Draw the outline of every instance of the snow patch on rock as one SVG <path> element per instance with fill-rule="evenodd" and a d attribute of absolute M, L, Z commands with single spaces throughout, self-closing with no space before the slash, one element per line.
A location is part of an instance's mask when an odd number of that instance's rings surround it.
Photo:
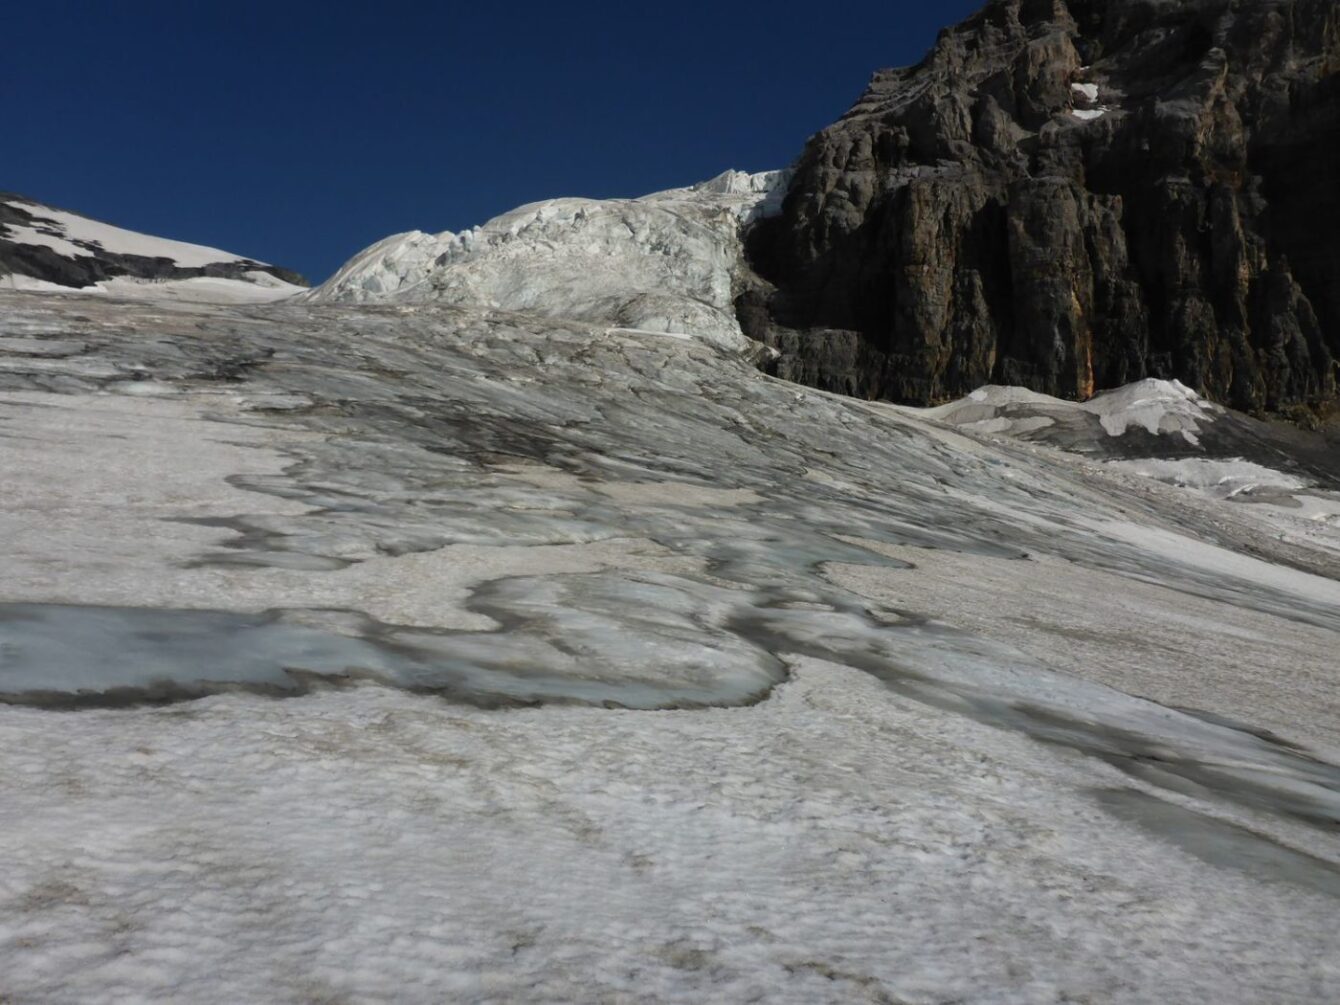
<path fill-rule="evenodd" d="M 1180 382 L 1150 378 L 1102 393 L 1079 407 L 1098 416 L 1105 431 L 1112 436 L 1123 436 L 1131 426 L 1142 428 L 1154 435 L 1179 434 L 1190 444 L 1197 445 L 1200 425 L 1214 415 L 1217 407 Z"/>
<path fill-rule="evenodd" d="M 94 257 L 101 251 L 124 255 L 170 259 L 182 268 L 200 268 L 213 264 L 251 261 L 222 250 L 143 234 L 100 222 L 72 213 L 17 199 L 6 199 L 6 203 L 33 217 L 30 224 L 0 223 L 0 235 L 15 243 L 46 247 L 65 257 Z"/>
<path fill-rule="evenodd" d="M 961 399 L 923 411 L 928 416 L 961 427 L 970 427 L 980 432 L 1018 434 L 1052 425 L 1056 420 L 1087 413 L 1097 417 L 1104 433 L 1111 437 L 1122 437 L 1132 428 L 1141 428 L 1154 435 L 1176 435 L 1192 446 L 1198 446 L 1201 426 L 1223 411 L 1177 380 L 1146 379 L 1098 395 L 1084 403 L 1068 401 L 1019 387 L 990 385 L 978 389 Z"/>

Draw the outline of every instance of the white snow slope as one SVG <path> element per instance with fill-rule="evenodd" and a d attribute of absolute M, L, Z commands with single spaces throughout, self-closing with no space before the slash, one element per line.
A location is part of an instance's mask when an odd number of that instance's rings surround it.
<path fill-rule="evenodd" d="M 728 171 L 708 182 L 633 199 L 558 198 L 523 206 L 469 230 L 432 235 L 417 231 L 389 237 L 358 254 L 325 283 L 305 296 L 314 302 L 432 302 L 493 308 L 587 321 L 642 331 L 689 334 L 732 349 L 746 346 L 734 314 L 732 284 L 741 260 L 740 229 L 743 223 L 778 210 L 790 174 L 778 171 L 755 174 Z"/>
<path fill-rule="evenodd" d="M 258 303 L 279 300 L 305 292 L 307 288 L 285 282 L 268 273 L 249 269 L 238 278 L 201 276 L 182 279 L 148 279 L 126 276 L 119 276 L 82 287 L 70 287 L 17 274 L 0 276 L 0 290 L 71 294 L 102 294 L 119 299 L 227 304 Z"/>
<path fill-rule="evenodd" d="M 10 197 L 6 202 L 33 215 L 37 221 L 32 225 L 3 224 L 4 237 L 17 243 L 47 247 L 66 257 L 94 257 L 101 250 L 113 253 L 168 259 L 183 267 L 202 267 L 210 264 L 245 261 L 240 257 L 221 250 L 147 235 L 106 224 L 75 214 Z"/>
<path fill-rule="evenodd" d="M 31 223 L 0 223 L 0 237 L 18 244 L 47 248 L 68 259 L 95 258 L 105 253 L 167 260 L 179 268 L 193 269 L 232 264 L 266 265 L 222 250 L 139 233 L 19 198 L 7 197 L 2 201 L 32 216 Z M 153 280 L 122 276 L 81 287 L 68 287 L 18 274 L 0 275 L 0 289 L 27 291 L 77 293 L 105 293 L 128 298 L 230 303 L 270 301 L 303 292 L 305 288 L 284 282 L 267 273 L 252 268 L 233 277 L 201 277 Z"/>
<path fill-rule="evenodd" d="M 1340 554 L 1262 531 L 1246 507 L 1053 448 L 783 383 L 707 343 L 443 304 L 208 306 L 0 293 L 0 1000 L 19 1003 L 456 1002 L 1332 1002 L 1340 999 L 1340 686 Z M 1136 388 L 1102 414 L 1163 426 Z"/>

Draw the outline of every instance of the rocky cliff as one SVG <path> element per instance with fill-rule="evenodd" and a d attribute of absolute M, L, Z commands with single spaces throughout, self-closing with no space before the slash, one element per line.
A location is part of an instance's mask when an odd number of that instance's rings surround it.
<path fill-rule="evenodd" d="M 1333 0 L 994 0 L 968 21 L 944 32 L 919 66 L 879 72 L 851 111 L 807 143 L 781 215 L 755 224 L 747 241 L 757 281 L 741 290 L 736 307 L 745 331 L 781 351 L 774 365 L 780 375 L 844 393 L 922 403 L 944 400 L 986 383 L 1018 384 L 1068 399 L 1147 377 L 1179 380 L 1215 400 L 1249 411 L 1281 411 L 1335 401 L 1340 340 L 1340 4 Z"/>

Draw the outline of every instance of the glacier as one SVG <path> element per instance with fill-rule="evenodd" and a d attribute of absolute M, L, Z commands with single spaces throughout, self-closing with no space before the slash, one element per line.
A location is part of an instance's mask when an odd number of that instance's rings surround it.
<path fill-rule="evenodd" d="M 734 300 L 742 259 L 741 226 L 778 211 L 791 175 L 786 170 L 755 173 L 728 171 L 708 181 L 633 199 L 558 198 L 525 205 L 468 230 L 433 235 L 417 231 L 390 236 L 356 255 L 331 278 L 301 298 L 318 303 L 438 303 L 481 307 L 598 322 L 636 331 L 690 335 L 737 351 L 749 346 L 735 317 Z"/>
<path fill-rule="evenodd" d="M 300 298 L 236 305 L 0 291 L 0 528 L 5 574 L 0 603 L 0 806 L 0 994 L 21 1001 L 977 1001 L 1330 1000 L 1340 989 L 1340 938 L 1331 922 L 1340 892 L 1340 715 L 1334 654 L 1340 618 L 1340 483 L 1324 456 L 1287 455 L 1272 430 L 1167 383 L 1140 384 L 1082 404 L 996 387 L 931 411 L 839 397 L 766 377 L 729 338 L 658 338 L 656 323 L 588 300 L 590 318 L 431 297 L 432 268 L 407 297 Z M 735 221 L 759 206 L 752 192 L 674 195 L 667 204 L 725 201 Z M 502 238 L 466 274 L 501 283 Z M 1253 491 L 1213 490 L 1226 476 L 1252 478 Z"/>

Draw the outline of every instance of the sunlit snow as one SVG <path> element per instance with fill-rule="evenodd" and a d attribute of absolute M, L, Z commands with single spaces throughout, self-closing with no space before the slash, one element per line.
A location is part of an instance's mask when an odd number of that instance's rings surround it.
<path fill-rule="evenodd" d="M 470 230 L 432 235 L 416 231 L 387 238 L 357 255 L 325 283 L 305 296 L 315 302 L 354 302 L 441 303 L 535 313 L 554 318 L 574 318 L 628 329 L 690 335 L 735 350 L 746 346 L 733 310 L 734 283 L 741 261 L 740 227 L 777 210 L 789 179 L 787 172 L 744 173 L 730 170 L 704 183 L 632 199 L 554 199 L 523 206 Z"/>
<path fill-rule="evenodd" d="M 1090 104 L 1096 103 L 1099 95 L 1099 89 L 1097 84 L 1089 83 L 1081 83 L 1077 82 L 1071 84 L 1072 91 Z"/>
<path fill-rule="evenodd" d="M 47 247 L 66 257 L 93 256 L 99 248 L 110 253 L 169 259 L 184 268 L 202 267 L 210 264 L 244 261 L 238 256 L 213 248 L 146 235 L 89 219 L 80 215 L 8 198 L 10 204 L 34 216 L 34 224 L 28 225 L 13 223 L 0 224 L 0 229 L 6 238 L 17 243 Z"/>
<path fill-rule="evenodd" d="M 20 291 L 71 294 L 109 294 L 113 297 L 153 301 L 237 304 L 275 301 L 304 292 L 307 288 L 284 282 L 267 273 L 252 270 L 243 278 L 209 277 L 204 276 L 181 279 L 151 280 L 119 275 L 82 288 L 69 287 L 17 274 L 0 277 L 0 288 Z"/>

